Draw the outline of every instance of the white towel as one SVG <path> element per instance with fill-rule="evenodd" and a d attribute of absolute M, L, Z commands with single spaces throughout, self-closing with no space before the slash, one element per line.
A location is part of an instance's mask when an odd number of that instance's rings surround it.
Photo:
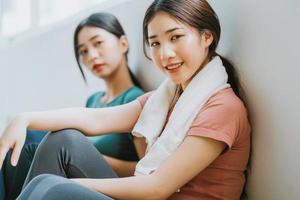
<path fill-rule="evenodd" d="M 159 87 L 151 96 L 146 103 L 134 128 L 133 129 L 132 134 L 139 137 L 145 137 L 147 144 L 147 152 L 143 159 L 140 160 L 136 166 L 135 175 L 142 174 L 149 174 L 156 170 L 178 147 L 184 139 L 193 121 L 197 114 L 209 97 L 220 90 L 231 86 L 227 82 L 228 76 L 220 58 L 216 56 L 195 76 L 181 95 L 174 107 L 168 122 L 163 130 L 164 125 L 167 117 L 169 108 L 176 91 L 176 85 L 168 79 L 162 83 Z"/>

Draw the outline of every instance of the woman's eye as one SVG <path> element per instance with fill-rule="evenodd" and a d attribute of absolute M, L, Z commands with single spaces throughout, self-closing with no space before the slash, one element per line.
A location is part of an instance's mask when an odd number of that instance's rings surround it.
<path fill-rule="evenodd" d="M 83 56 L 87 55 L 88 51 L 89 50 L 83 49 L 85 50 L 80 50 L 79 53 L 79 55 Z"/>
<path fill-rule="evenodd" d="M 175 41 L 179 39 L 179 38 L 183 36 L 181 35 L 175 35 L 171 37 L 171 41 Z"/>
<path fill-rule="evenodd" d="M 155 47 L 159 45 L 159 43 L 157 42 L 152 42 L 151 44 L 150 42 L 150 47 Z"/>
<path fill-rule="evenodd" d="M 100 46 L 103 42 L 104 41 L 97 41 L 95 44 L 96 47 Z"/>

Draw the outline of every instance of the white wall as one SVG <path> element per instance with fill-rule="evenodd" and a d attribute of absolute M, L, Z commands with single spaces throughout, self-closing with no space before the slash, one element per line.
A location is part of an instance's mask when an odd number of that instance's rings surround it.
<path fill-rule="evenodd" d="M 247 94 L 252 124 L 253 143 L 250 175 L 247 188 L 250 200 L 266 200 L 299 199 L 300 195 L 298 183 L 300 179 L 300 158 L 300 133 L 299 112 L 300 92 L 299 65 L 296 59 L 299 54 L 299 41 L 300 29 L 298 19 L 300 19 L 300 2 L 296 0 L 263 0 L 242 1 L 236 0 L 217 1 L 209 0 L 217 12 L 221 21 L 223 31 L 219 51 L 233 62 L 240 72 L 240 76 Z M 70 106 L 83 105 L 87 95 L 91 90 L 103 88 L 103 85 L 93 79 L 91 88 L 86 88 L 82 81 L 73 56 L 72 43 L 72 36 L 74 28 L 80 19 L 92 12 L 103 9 L 103 7 L 98 7 L 56 26 L 54 30 L 44 32 L 35 37 L 19 42 L 14 46 L 0 50 L 0 128 L 5 121 L 7 117 L 14 113 L 27 110 L 39 110 Z M 161 79 L 161 74 L 143 57 L 141 42 L 141 24 L 144 11 L 151 0 L 131 0 L 109 9 L 119 17 L 125 28 L 131 42 L 130 57 L 130 65 L 148 89 L 156 87 Z"/>
<path fill-rule="evenodd" d="M 157 70 L 144 58 L 142 48 L 142 19 L 146 8 L 152 0 L 115 0 L 116 3 L 108 2 L 95 7 L 87 11 L 80 13 L 76 16 L 54 25 L 52 27 L 39 30 L 37 34 L 25 35 L 22 39 L 18 39 L 10 45 L 0 46 L 0 131 L 2 130 L 8 119 L 15 114 L 20 112 L 36 110 L 43 110 L 66 107 L 77 106 L 83 106 L 88 95 L 95 90 L 105 89 L 103 83 L 92 76 L 88 76 L 89 84 L 89 88 L 85 85 L 82 79 L 75 60 L 73 50 L 73 32 L 75 28 L 80 21 L 91 13 L 101 11 L 111 12 L 117 16 L 123 25 L 125 30 L 129 37 L 130 46 L 129 59 L 130 66 L 134 72 L 144 84 L 146 89 L 154 88 L 159 82 L 161 76 Z M 147 71 L 140 70 L 147 67 Z M 154 81 L 146 81 L 150 79 L 154 79 Z"/>
<path fill-rule="evenodd" d="M 224 1 L 211 1 L 219 15 L 223 28 L 223 35 L 220 48 L 220 52 L 230 58 L 239 70 L 248 98 L 251 114 L 253 135 L 251 167 L 252 167 L 248 185 L 249 199 L 254 200 L 280 200 L 284 199 L 295 200 L 300 198 L 299 182 L 300 178 L 300 129 L 299 116 L 300 108 L 299 104 L 300 100 L 300 75 L 299 61 L 300 29 L 299 23 L 300 15 L 300 1 L 294 0 L 253 0 L 249 1 L 231 0 Z"/>

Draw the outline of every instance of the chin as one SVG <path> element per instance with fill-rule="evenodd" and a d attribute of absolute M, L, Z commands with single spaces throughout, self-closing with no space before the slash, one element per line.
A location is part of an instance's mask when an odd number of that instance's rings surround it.
<path fill-rule="evenodd" d="M 103 76 L 102 74 L 94 73 L 93 74 L 94 76 L 98 78 L 101 78 L 102 80 Z"/>
<path fill-rule="evenodd" d="M 100 72 L 98 73 L 94 73 L 95 76 L 102 79 L 108 78 L 110 75 L 110 74 L 104 72 Z"/>

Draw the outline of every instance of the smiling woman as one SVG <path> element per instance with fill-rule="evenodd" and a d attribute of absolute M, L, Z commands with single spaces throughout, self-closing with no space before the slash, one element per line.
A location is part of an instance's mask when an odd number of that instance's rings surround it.
<path fill-rule="evenodd" d="M 206 0 L 155 0 L 146 11 L 143 23 L 144 46 L 150 49 L 150 57 L 157 67 L 163 71 L 167 78 L 157 89 L 127 104 L 109 108 L 95 109 L 72 108 L 53 111 L 25 113 L 19 115 L 9 124 L 1 138 L 0 156 L 5 154 L 8 147 L 17 144 L 23 144 L 24 134 L 20 135 L 27 127 L 54 130 L 63 130 L 48 134 L 39 147 L 36 154 L 19 200 L 28 199 L 96 199 L 160 199 L 183 200 L 214 199 L 239 200 L 245 181 L 244 173 L 248 162 L 250 146 L 250 127 L 247 116 L 247 111 L 239 94 L 239 85 L 231 65 L 223 58 L 216 53 L 221 31 L 218 17 Z M 140 159 L 135 167 L 134 176 L 119 178 L 116 172 L 103 155 L 99 154 L 83 135 L 101 135 L 110 132 L 123 132 L 130 130 Z M 79 40 L 84 34 L 84 29 L 80 29 L 82 34 L 75 43 L 82 56 L 88 56 L 83 61 L 94 73 L 105 77 L 106 63 L 94 55 L 106 55 L 101 50 L 103 36 L 94 38 L 95 32 L 84 40 Z M 15 145 L 13 161 L 18 158 L 19 145 Z M 120 40 L 119 46 L 124 47 L 125 41 Z"/>
<path fill-rule="evenodd" d="M 148 39 L 150 46 L 150 53 L 156 66 L 159 66 L 176 84 L 180 84 L 184 90 L 195 74 L 203 68 L 209 61 L 207 48 L 211 45 L 213 38 L 211 33 L 207 31 L 200 34 L 196 29 L 193 29 L 177 20 L 176 18 L 164 12 L 158 12 L 152 20 L 148 27 Z"/>

